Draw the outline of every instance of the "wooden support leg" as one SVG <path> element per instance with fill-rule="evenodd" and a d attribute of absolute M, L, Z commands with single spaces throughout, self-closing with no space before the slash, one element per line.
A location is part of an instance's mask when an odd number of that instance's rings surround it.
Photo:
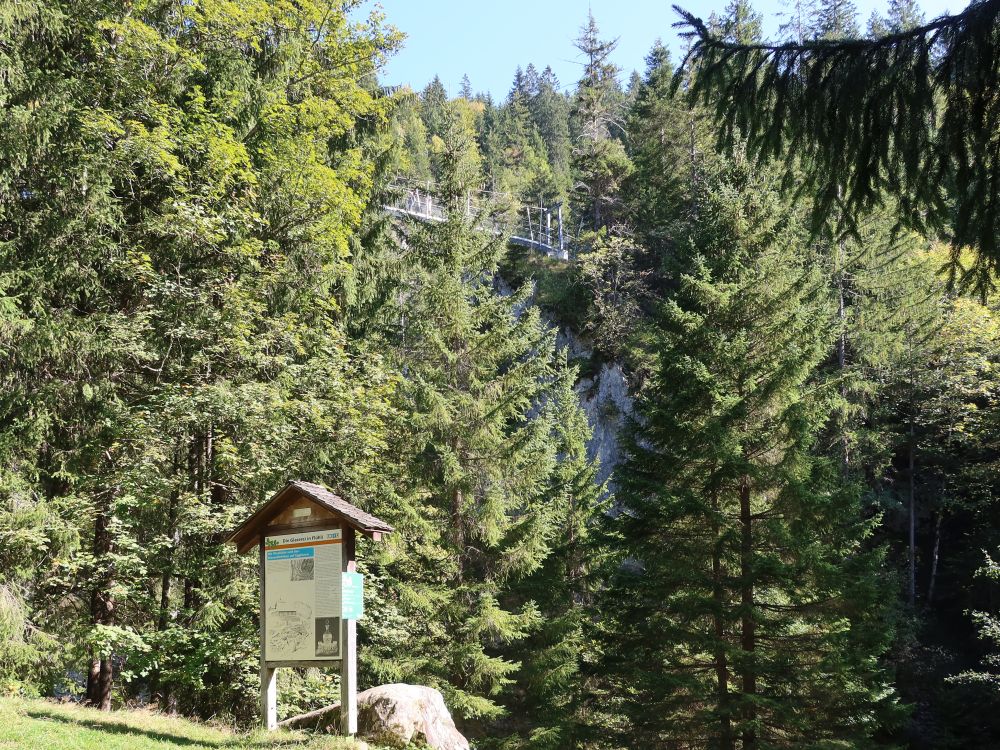
<path fill-rule="evenodd" d="M 277 728 L 277 701 L 276 668 L 268 667 L 262 661 L 261 668 L 261 703 L 263 722 L 264 729 L 271 730 Z"/>
<path fill-rule="evenodd" d="M 358 729 L 357 686 L 357 657 L 356 620 L 342 620 L 342 641 L 343 645 L 340 676 L 341 684 L 341 718 L 342 732 L 346 735 L 355 735 Z"/>
<path fill-rule="evenodd" d="M 341 670 L 340 674 L 341 702 L 341 724 L 343 734 L 350 736 L 356 734 L 358 729 L 357 690 L 357 650 L 356 621 L 341 618 Z M 343 571 L 348 572 L 356 572 L 355 549 L 355 530 L 346 524 L 342 526 L 343 540 L 342 548 L 343 560 Z"/>
<path fill-rule="evenodd" d="M 260 663 L 260 670 L 261 684 L 260 691 L 262 724 L 265 729 L 272 730 L 277 727 L 277 700 L 276 669 L 267 666 L 265 648 L 266 626 L 265 571 L 265 558 L 264 541 L 261 537 L 259 549 L 260 597 L 260 642 L 261 646 Z"/>

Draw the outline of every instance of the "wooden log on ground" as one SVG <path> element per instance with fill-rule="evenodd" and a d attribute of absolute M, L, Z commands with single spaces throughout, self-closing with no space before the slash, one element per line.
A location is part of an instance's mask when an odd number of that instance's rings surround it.
<path fill-rule="evenodd" d="M 280 728 L 306 728 L 318 730 L 330 726 L 339 727 L 340 721 L 340 702 L 283 720 L 276 725 Z"/>

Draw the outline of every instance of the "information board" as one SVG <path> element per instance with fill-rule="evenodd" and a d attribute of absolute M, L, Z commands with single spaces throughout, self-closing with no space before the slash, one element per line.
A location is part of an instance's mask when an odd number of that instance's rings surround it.
<path fill-rule="evenodd" d="M 265 659 L 271 661 L 339 660 L 342 656 L 341 631 L 342 603 L 342 531 L 338 529 L 264 537 Z"/>

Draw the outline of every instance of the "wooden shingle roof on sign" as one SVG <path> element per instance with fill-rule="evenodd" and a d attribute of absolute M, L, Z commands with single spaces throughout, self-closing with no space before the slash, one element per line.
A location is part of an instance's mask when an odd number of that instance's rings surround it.
<path fill-rule="evenodd" d="M 270 530 L 286 532 L 293 531 L 295 526 L 304 526 L 319 522 L 329 525 L 335 522 L 344 523 L 359 532 L 376 540 L 394 530 L 392 526 L 340 497 L 322 485 L 298 480 L 293 480 L 273 496 L 224 540 L 234 543 L 241 554 L 258 545 L 261 537 Z M 294 517 L 304 512 L 307 517 L 312 513 L 309 506 L 314 506 L 318 509 L 313 518 L 293 518 L 290 524 L 281 520 L 291 512 Z"/>
<path fill-rule="evenodd" d="M 320 485 L 302 481 L 292 481 L 290 484 L 333 512 L 341 515 L 360 531 L 379 531 L 388 533 L 394 530 L 392 526 L 343 499 Z"/>

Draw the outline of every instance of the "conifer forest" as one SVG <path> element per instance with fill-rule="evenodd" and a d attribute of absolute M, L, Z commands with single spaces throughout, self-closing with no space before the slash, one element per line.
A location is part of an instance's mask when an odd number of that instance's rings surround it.
<path fill-rule="evenodd" d="M 612 61 L 616 42 L 585 9 L 578 21 L 579 80 L 558 80 L 551 68 L 516 67 L 503 97 L 429 81 L 389 87 L 380 71 L 406 41 L 390 15 L 354 0 L 0 0 L 0 696 L 71 698 L 104 709 L 139 706 L 247 727 L 259 723 L 258 560 L 224 543 L 228 533 L 292 478 L 321 483 L 396 528 L 381 543 L 358 539 L 367 615 L 358 622 L 358 684 L 410 683 L 439 689 L 461 733 L 479 750 L 1000 749 L 1000 0 L 977 0 L 947 16 L 928 18 L 914 0 L 890 0 L 888 14 L 861 18 L 850 0 L 795 0 L 774 37 L 748 0 L 712 14 L 678 0 L 685 49 L 650 48 L 644 70 L 622 71 Z M 282 718 L 338 700 L 338 677 L 319 670 L 282 669 L 277 687 Z"/>

